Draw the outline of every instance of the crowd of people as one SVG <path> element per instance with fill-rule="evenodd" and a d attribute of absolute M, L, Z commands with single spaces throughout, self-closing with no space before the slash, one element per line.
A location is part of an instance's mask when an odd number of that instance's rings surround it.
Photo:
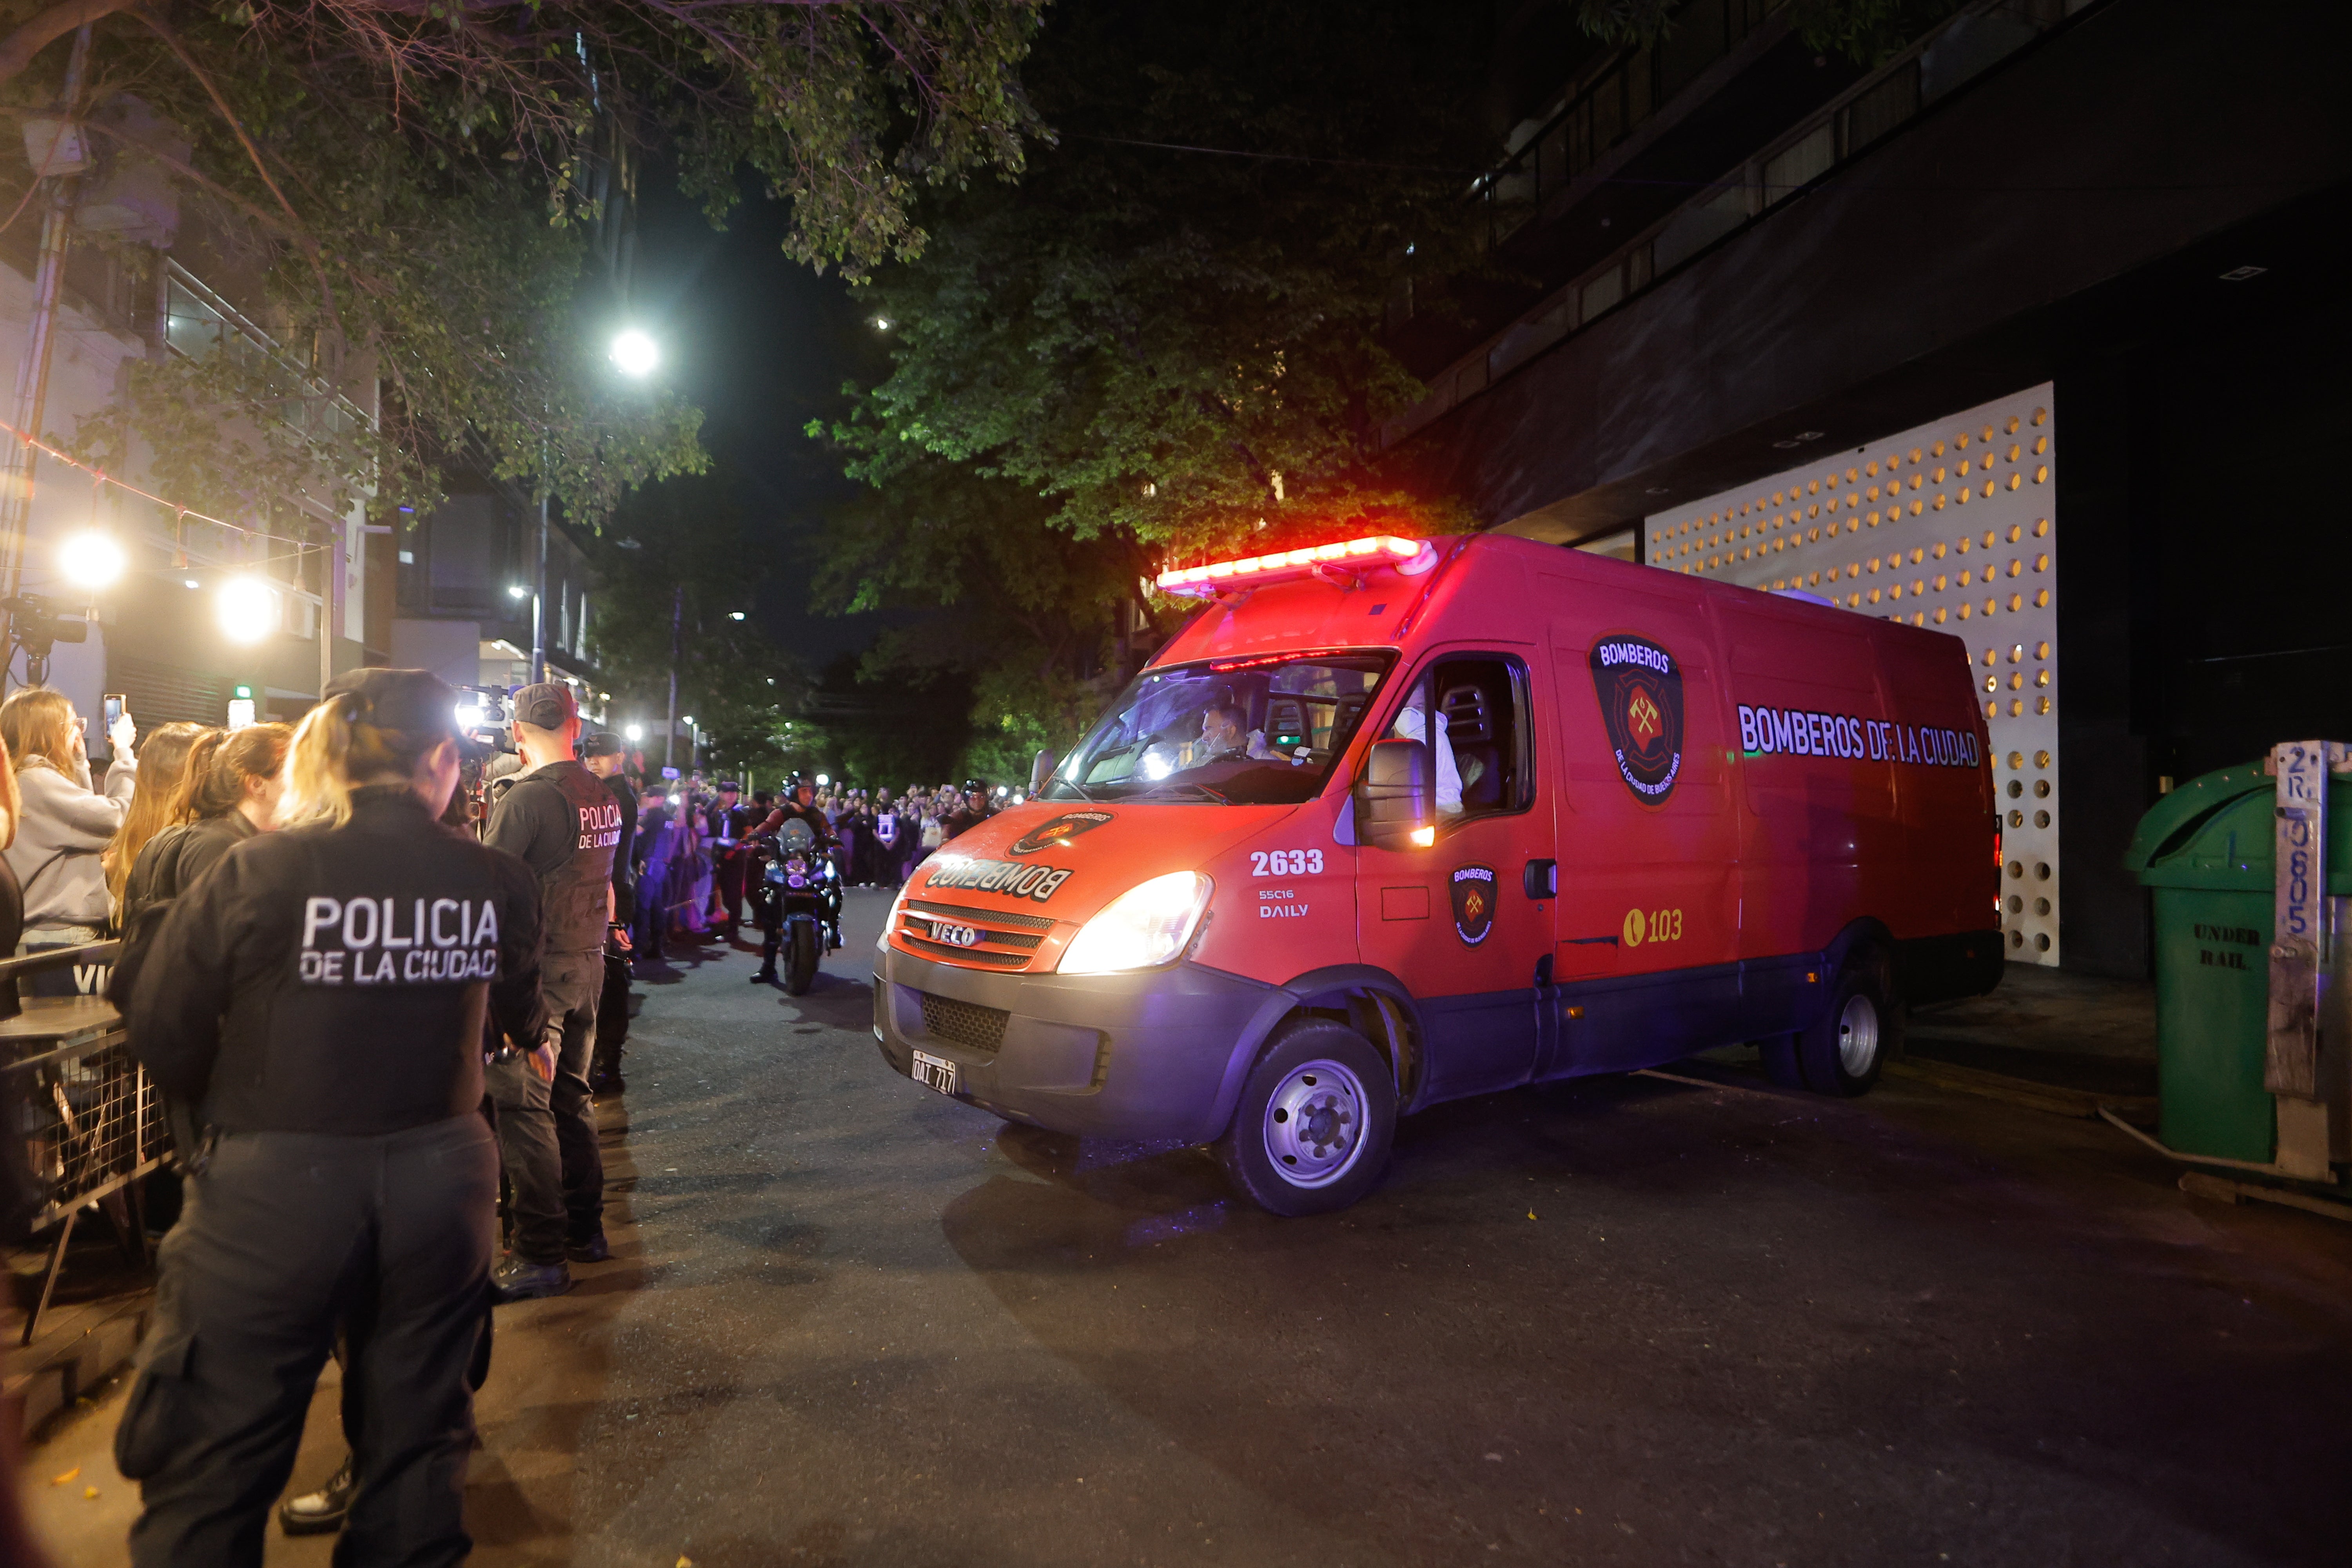
<path fill-rule="evenodd" d="M 633 964 L 661 962 L 665 942 L 733 934 L 744 917 L 747 869 L 793 817 L 842 884 L 893 888 L 928 854 L 989 816 L 1002 795 L 979 783 L 898 792 L 820 786 L 794 776 L 774 795 L 720 779 L 646 780 L 617 736 L 587 730 L 568 688 L 539 683 L 515 692 L 510 747 L 461 728 L 456 692 L 425 671 L 365 669 L 337 678 L 298 724 L 138 726 L 110 710 L 104 778 L 94 776 L 85 717 L 58 690 L 21 689 L 0 704 L 0 952 L 26 955 L 121 939 L 112 966 L 63 961 L 18 984 L 34 992 L 104 992 L 122 1011 L 129 1047 L 169 1108 L 174 1156 L 155 1311 L 115 1440 L 118 1467 L 142 1489 L 133 1563 L 258 1563 L 269 1510 L 285 1487 L 322 1363 L 341 1361 L 347 1461 L 329 1487 L 278 1504 L 289 1532 L 341 1530 L 338 1563 L 457 1563 L 468 1551 L 461 1504 L 474 1393 L 488 1374 L 492 1306 L 569 1290 L 571 1264 L 609 1258 L 593 1095 L 619 1090 Z M 0 1547 L 29 1549 L 0 1516 Z"/>
<path fill-rule="evenodd" d="M 840 884 L 896 889 L 925 857 L 988 816 L 1009 796 L 978 780 L 902 790 L 823 785 L 793 776 L 778 792 L 757 788 L 747 795 L 739 782 L 694 774 L 673 782 L 623 772 L 615 773 L 615 785 L 630 793 L 635 812 L 634 948 L 641 963 L 659 963 L 671 942 L 733 938 L 741 927 L 745 900 L 746 844 L 788 803 L 824 820 L 825 846 Z"/>

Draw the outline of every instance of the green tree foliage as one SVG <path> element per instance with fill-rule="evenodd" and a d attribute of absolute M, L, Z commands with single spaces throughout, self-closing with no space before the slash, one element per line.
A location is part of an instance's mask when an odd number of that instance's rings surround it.
<path fill-rule="evenodd" d="M 0 1 L 0 105 L 19 115 L 54 104 L 73 27 L 96 21 L 89 96 L 101 104 L 132 93 L 194 144 L 184 158 L 163 137 L 93 121 L 100 139 L 161 163 L 222 241 L 276 347 L 142 365 L 121 406 L 81 433 L 85 450 L 119 467 L 142 441 L 175 495 L 207 510 L 260 510 L 299 490 L 338 510 L 362 492 L 382 508 L 433 495 L 440 463 L 455 456 L 553 492 L 570 516 L 593 523 L 635 482 L 700 467 L 696 412 L 667 395 L 616 388 L 602 362 L 611 308 L 590 289 L 592 237 L 614 175 L 642 146 L 660 145 L 717 222 L 731 209 L 744 168 L 793 206 L 790 255 L 853 274 L 918 253 L 926 236 L 911 216 L 917 195 L 984 171 L 1015 174 L 1034 123 L 1016 77 L 1043 0 L 819 0 L 677 6 L 652 0 L 419 6 L 405 0 L 243 0 L 219 5 L 134 5 L 128 0 Z M 381 384 L 387 395 L 380 426 L 332 416 L 331 388 Z"/>
<path fill-rule="evenodd" d="M 971 693 L 971 743 L 954 763 L 957 771 L 1002 782 L 1025 780 L 1035 750 L 1065 747 L 1099 707 L 1118 677 L 1116 626 L 1133 622 L 1139 575 L 1149 567 L 1141 550 L 1118 534 L 1082 540 L 1050 524 L 1051 505 L 1010 480 L 980 477 L 935 457 L 907 466 L 891 485 L 860 499 L 839 518 L 817 585 L 820 601 L 848 611 L 925 608 L 933 612 L 884 632 L 861 665 L 862 684 Z"/>
<path fill-rule="evenodd" d="M 1067 744 L 1132 652 L 1123 637 L 1147 608 L 1138 584 L 1168 559 L 1302 536 L 1451 524 L 1451 509 L 1387 489 L 1376 467 L 1379 424 L 1421 392 L 1380 341 L 1389 298 L 1413 272 L 1454 273 L 1477 265 L 1466 175 L 1490 151 L 1474 116 L 1483 35 L 1453 7 L 1420 0 L 1258 0 L 1171 7 L 1102 3 L 1061 7 L 1024 74 L 1055 136 L 1018 187 L 972 187 L 939 202 L 921 258 L 878 272 L 865 298 L 893 348 L 892 368 L 830 431 L 874 496 L 839 519 L 824 587 L 836 607 L 945 606 L 945 619 L 883 644 L 878 667 L 960 662 L 974 681 L 975 767 L 997 778 L 1025 777 L 1030 750 Z M 1163 631 L 1179 614 L 1162 604 L 1150 612 Z"/>
<path fill-rule="evenodd" d="M 587 542 L 600 584 L 588 635 L 619 721 L 646 726 L 647 760 L 657 768 L 672 669 L 677 676 L 677 712 L 698 720 L 704 733 L 706 763 L 734 770 L 820 763 L 824 757 L 822 731 L 795 721 L 804 698 L 806 674 L 758 630 L 756 605 L 778 570 L 751 512 L 719 477 L 668 479 L 625 500 L 604 535 Z M 682 726 L 673 762 L 684 768 L 688 752 Z"/>

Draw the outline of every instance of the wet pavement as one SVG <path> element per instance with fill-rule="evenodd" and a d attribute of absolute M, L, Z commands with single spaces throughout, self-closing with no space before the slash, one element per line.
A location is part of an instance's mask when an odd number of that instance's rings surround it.
<path fill-rule="evenodd" d="M 1404 1123 L 1387 1180 L 1346 1215 L 1279 1222 L 1238 1204 L 1199 1151 L 1074 1142 L 1009 1127 L 889 1073 L 871 1041 L 866 979 L 884 899 L 856 894 L 847 946 L 805 998 L 747 984 L 755 958 L 718 949 L 646 994 L 624 1095 L 604 1105 L 615 1255 L 564 1298 L 502 1310 L 468 1510 L 481 1564 L 923 1564 L 1853 1563 L 2340 1563 L 2352 1533 L 2352 1226 L 2272 1207 L 2225 1208 L 2182 1195 L 2174 1168 L 2110 1128 L 1893 1080 L 1854 1103 L 1780 1093 L 1738 1069 L 1589 1080 L 1445 1106 Z M 135 1500 L 106 1456 L 119 1391 L 34 1452 L 33 1505 L 65 1563 L 116 1564 Z M 322 1391 L 295 1485 L 315 1485 L 336 1462 L 331 1387 Z M 271 1532 L 271 1563 L 325 1563 L 330 1545 Z"/>

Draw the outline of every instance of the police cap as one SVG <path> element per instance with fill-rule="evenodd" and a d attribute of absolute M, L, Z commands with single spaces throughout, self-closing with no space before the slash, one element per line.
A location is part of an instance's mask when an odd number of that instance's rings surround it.
<path fill-rule="evenodd" d="M 525 686 L 515 693 L 514 712 L 518 720 L 540 729 L 552 731 L 561 729 L 578 713 L 576 700 L 569 687 L 554 682 L 540 682 Z"/>
<path fill-rule="evenodd" d="M 430 671 L 414 668 L 367 668 L 348 671 L 331 679 L 323 689 L 322 699 L 352 698 L 351 717 L 354 721 L 413 735 L 457 733 L 455 690 Z"/>
<path fill-rule="evenodd" d="M 624 754 L 626 746 L 621 737 L 610 731 L 599 731 L 583 738 L 579 746 L 579 755 L 584 759 Z"/>

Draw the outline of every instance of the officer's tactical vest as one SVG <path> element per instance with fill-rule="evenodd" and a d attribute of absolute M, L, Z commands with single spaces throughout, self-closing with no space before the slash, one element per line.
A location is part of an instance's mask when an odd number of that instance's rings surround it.
<path fill-rule="evenodd" d="M 541 876 L 545 952 L 551 953 L 601 952 L 605 944 L 611 870 L 621 826 L 621 807 L 601 781 L 581 766 L 559 767 L 541 771 L 518 783 L 516 789 L 542 784 L 561 791 L 577 820 L 574 850 L 569 860 L 556 871 Z"/>

